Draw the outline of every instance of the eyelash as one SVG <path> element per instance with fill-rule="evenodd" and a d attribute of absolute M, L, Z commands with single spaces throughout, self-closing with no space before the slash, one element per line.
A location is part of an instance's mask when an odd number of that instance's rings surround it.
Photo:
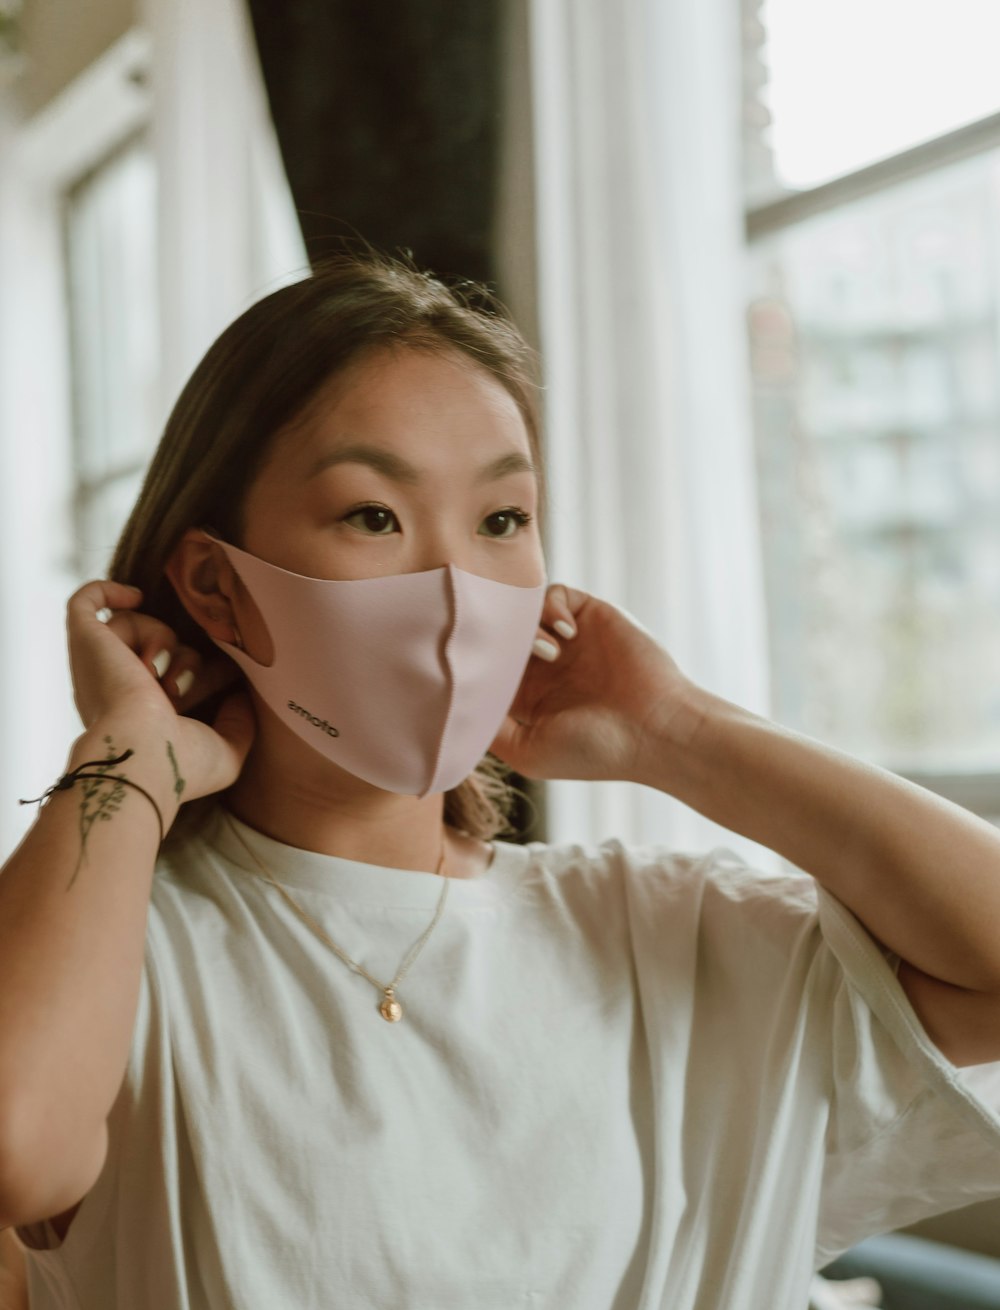
<path fill-rule="evenodd" d="M 496 540 L 506 540 L 515 537 L 532 522 L 533 516 L 519 507 L 509 506 L 490 514 L 487 518 L 495 518 L 501 515 L 510 515 L 518 525 L 515 532 L 492 538 Z M 356 507 L 343 516 L 343 522 L 366 510 L 381 510 L 395 518 L 394 513 L 386 506 L 376 503 L 366 503 Z M 364 535 L 381 536 L 387 536 L 393 534 L 382 532 L 371 532 Z"/>

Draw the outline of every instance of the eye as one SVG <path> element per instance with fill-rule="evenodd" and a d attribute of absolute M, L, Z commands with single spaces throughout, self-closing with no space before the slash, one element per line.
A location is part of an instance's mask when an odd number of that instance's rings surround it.
<path fill-rule="evenodd" d="M 387 524 L 395 521 L 395 515 L 386 507 L 375 504 L 370 504 L 356 509 L 344 516 L 344 522 L 363 516 L 366 528 L 358 530 L 369 530 L 371 535 L 390 535 L 390 533 L 383 530 Z"/>
<path fill-rule="evenodd" d="M 484 534 L 500 539 L 507 537 L 513 537 L 532 521 L 532 516 L 526 512 L 515 507 L 508 507 L 493 514 L 483 521 L 487 524 L 500 522 L 501 531 Z"/>

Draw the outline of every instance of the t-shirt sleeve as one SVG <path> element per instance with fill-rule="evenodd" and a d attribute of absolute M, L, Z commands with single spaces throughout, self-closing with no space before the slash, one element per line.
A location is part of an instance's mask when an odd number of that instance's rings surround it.
<path fill-rule="evenodd" d="M 955 1067 L 928 1038 L 897 977 L 898 957 L 883 951 L 852 912 L 817 883 L 818 915 L 823 951 L 829 951 L 837 963 L 830 1007 L 833 1080 L 815 1258 L 817 1270 L 865 1237 L 903 1227 L 920 1219 L 1000 1195 L 1000 1061 L 963 1068 Z"/>
<path fill-rule="evenodd" d="M 693 985 L 695 1034 L 687 1058 L 701 1058 L 698 1086 L 735 1119 L 741 1107 L 720 1100 L 705 1070 L 738 1068 L 755 1097 L 758 1139 L 784 1155 L 783 1176 L 803 1204 L 816 1205 L 815 1270 L 865 1238 L 1000 1195 L 1000 1062 L 956 1068 L 928 1037 L 896 974 L 899 960 L 872 937 L 858 918 L 814 878 L 799 870 L 774 875 L 750 868 L 740 856 L 721 846 L 697 858 L 644 849 L 626 853 L 639 872 L 635 890 L 649 896 L 634 919 L 650 973 L 660 979 L 669 966 L 673 987 L 657 988 L 647 999 L 656 1024 L 672 1032 L 668 1001 L 686 975 Z M 648 947 L 647 937 L 658 943 L 666 925 L 672 929 L 668 966 Z M 658 872 L 659 883 L 643 875 Z"/>

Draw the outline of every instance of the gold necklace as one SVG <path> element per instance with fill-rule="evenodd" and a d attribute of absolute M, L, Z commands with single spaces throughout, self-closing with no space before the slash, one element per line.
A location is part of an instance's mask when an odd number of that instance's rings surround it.
<path fill-rule="evenodd" d="M 222 807 L 231 828 L 247 852 L 255 861 L 268 881 L 274 886 L 302 919 L 349 967 L 372 983 L 384 995 L 378 1009 L 385 1021 L 392 1023 L 400 1021 L 404 1013 L 402 1006 L 395 996 L 395 988 L 407 973 L 441 917 L 451 881 L 443 872 L 445 864 L 445 840 L 443 831 L 441 856 L 436 873 L 444 878 L 444 884 L 432 923 L 410 950 L 396 975 L 389 985 L 380 983 L 332 942 L 319 925 L 293 899 L 281 884 L 277 882 L 243 838 L 225 807 Z"/>

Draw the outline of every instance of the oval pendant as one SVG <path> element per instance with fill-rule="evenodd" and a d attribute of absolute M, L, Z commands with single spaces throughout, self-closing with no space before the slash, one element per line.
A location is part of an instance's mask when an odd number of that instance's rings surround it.
<path fill-rule="evenodd" d="M 403 1016 L 403 1010 L 401 1004 L 395 1000 L 392 988 L 387 988 L 385 992 L 385 996 L 379 1008 L 382 1016 L 387 1022 L 399 1022 Z"/>

